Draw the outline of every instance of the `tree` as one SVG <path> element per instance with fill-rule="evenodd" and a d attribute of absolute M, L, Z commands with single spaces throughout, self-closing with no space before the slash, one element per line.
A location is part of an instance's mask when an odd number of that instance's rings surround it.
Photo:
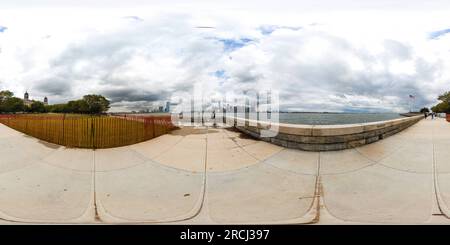
<path fill-rule="evenodd" d="M 64 113 L 68 112 L 66 107 L 68 106 L 65 104 L 55 104 L 53 105 L 48 105 L 47 104 L 46 109 L 48 112 L 59 113 Z"/>
<path fill-rule="evenodd" d="M 11 98 L 13 97 L 13 93 L 7 90 L 3 90 L 5 91 L 0 91 L 0 113 L 5 112 L 7 112 L 5 105 L 7 99 Z"/>
<path fill-rule="evenodd" d="M 23 100 L 20 99 L 15 97 L 7 97 L 7 98 L 2 100 L 0 107 L 0 111 L 5 112 L 14 112 L 12 113 L 24 111 L 25 107 Z"/>
<path fill-rule="evenodd" d="M 429 108 L 425 107 L 421 109 L 420 110 L 421 113 L 425 113 L 426 111 L 426 113 L 430 112 Z"/>
<path fill-rule="evenodd" d="M 39 101 L 34 101 L 30 106 L 28 109 L 29 112 L 43 113 L 47 112 L 47 108 L 45 107 L 44 103 L 43 103 Z"/>
<path fill-rule="evenodd" d="M 433 111 L 439 113 L 450 113 L 450 91 L 448 91 L 438 97 L 439 100 L 441 100 L 441 102 L 432 108 Z"/>
<path fill-rule="evenodd" d="M 10 98 L 14 96 L 14 95 L 11 91 L 5 90 L 4 91 L 0 91 L 0 102 L 7 98 Z"/>
<path fill-rule="evenodd" d="M 73 101 L 69 101 L 66 106 L 65 109 L 66 112 L 73 113 L 89 113 L 89 107 L 86 101 L 82 100 L 77 100 Z"/>
<path fill-rule="evenodd" d="M 28 107 L 24 105 L 24 101 L 22 99 L 14 97 L 12 92 L 6 90 L 4 91 L 0 91 L 0 113 L 7 112 L 19 112 L 23 111 L 32 112 L 43 113 L 47 112 L 60 113 L 84 113 L 97 114 L 106 112 L 110 107 L 110 101 L 105 98 L 104 96 L 100 95 L 90 94 L 92 95 L 85 95 L 82 99 L 70 101 L 66 104 L 45 105 L 41 102 L 35 101 Z"/>
<path fill-rule="evenodd" d="M 438 99 L 442 101 L 443 102 L 445 102 L 450 103 L 450 91 L 449 91 L 447 92 L 446 92 L 438 97 Z"/>
<path fill-rule="evenodd" d="M 449 104 L 445 102 L 442 102 L 432 107 L 431 110 L 436 113 L 446 113 L 450 112 L 450 106 Z"/>
<path fill-rule="evenodd" d="M 104 97 L 100 95 L 85 95 L 82 99 L 70 101 L 66 104 L 60 104 L 50 105 L 46 106 L 47 111 L 58 113 L 66 113 L 97 114 L 105 112 L 109 109 L 110 102 Z"/>
<path fill-rule="evenodd" d="M 25 108 L 23 101 L 19 98 L 13 97 L 14 95 L 11 91 L 5 90 L 1 91 L 0 92 L 0 112 L 5 112 L 9 113 L 11 112 L 13 113 L 23 111 Z"/>
<path fill-rule="evenodd" d="M 87 104 L 89 113 L 96 114 L 103 113 L 107 111 L 110 107 L 110 102 L 104 97 L 105 96 L 92 94 L 93 95 L 85 95 L 82 100 L 86 102 Z"/>

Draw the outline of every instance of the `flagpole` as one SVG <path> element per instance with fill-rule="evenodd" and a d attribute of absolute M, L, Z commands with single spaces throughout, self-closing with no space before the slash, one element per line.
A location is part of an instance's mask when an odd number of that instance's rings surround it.
<path fill-rule="evenodd" d="M 409 96 L 409 108 L 410 106 L 409 110 L 410 114 L 412 111 L 412 98 L 413 97 Z"/>
<path fill-rule="evenodd" d="M 410 108 L 410 112 L 412 112 L 414 107 L 415 101 L 415 96 L 410 94 L 409 97 L 410 101 L 409 104 Z"/>

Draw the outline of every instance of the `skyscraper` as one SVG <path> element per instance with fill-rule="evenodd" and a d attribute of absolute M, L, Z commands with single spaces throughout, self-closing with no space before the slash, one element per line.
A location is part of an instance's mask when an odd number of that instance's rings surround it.
<path fill-rule="evenodd" d="M 165 112 L 170 112 L 170 104 L 171 104 L 168 100 L 166 103 Z"/>

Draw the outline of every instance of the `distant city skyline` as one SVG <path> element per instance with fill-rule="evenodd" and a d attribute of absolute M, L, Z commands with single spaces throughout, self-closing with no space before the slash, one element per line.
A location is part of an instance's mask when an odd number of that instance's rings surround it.
<path fill-rule="evenodd" d="M 85 94 L 102 94 L 112 102 L 110 111 L 137 111 L 166 106 L 167 101 L 176 101 L 195 87 L 201 87 L 206 97 L 220 97 L 226 93 L 239 94 L 250 89 L 279 90 L 281 111 L 374 112 L 407 112 L 410 108 L 409 95 L 415 95 L 415 107 L 431 106 L 437 102 L 437 96 L 450 88 L 450 2 L 446 1 L 364 1 L 288 1 L 194 1 L 190 3 L 178 0 L 164 2 L 132 0 L 125 3 L 118 1 L 65 1 L 43 0 L 34 2 L 5 0 L 0 3 L 0 90 L 10 90 L 19 97 L 28 90 L 33 92 L 34 98 L 49 97 L 52 104 L 78 99 Z"/>

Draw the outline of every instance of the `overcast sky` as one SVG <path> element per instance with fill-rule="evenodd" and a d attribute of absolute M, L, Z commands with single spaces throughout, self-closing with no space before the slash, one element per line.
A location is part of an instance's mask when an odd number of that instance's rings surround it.
<path fill-rule="evenodd" d="M 416 95 L 416 107 L 433 105 L 439 93 L 450 90 L 450 1 L 330 1 L 188 1 L 127 1 L 85 0 L 79 1 L 43 0 L 39 1 L 1 0 L 0 8 L 0 90 L 9 89 L 20 97 L 27 89 L 33 99 L 41 100 L 46 95 L 52 103 L 60 103 L 91 93 L 101 93 L 113 101 L 113 111 L 136 110 L 160 103 L 192 90 L 194 86 L 201 87 L 205 93 L 213 96 L 252 89 L 273 89 L 279 91 L 282 109 L 305 111 L 385 111 L 400 112 L 408 110 L 409 95 Z"/>

